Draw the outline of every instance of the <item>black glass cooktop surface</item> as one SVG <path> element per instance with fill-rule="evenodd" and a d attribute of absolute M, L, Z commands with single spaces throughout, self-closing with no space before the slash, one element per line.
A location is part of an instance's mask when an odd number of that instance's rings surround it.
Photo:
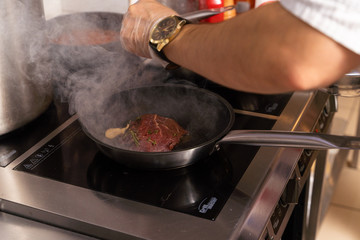
<path fill-rule="evenodd" d="M 24 126 L 16 130 L 4 135 L 0 136 L 0 167 L 5 167 L 22 154 L 42 139 L 47 136 L 50 132 L 54 130 L 69 118 L 67 104 L 63 103 L 52 103 L 47 110 L 36 119 Z"/>
<path fill-rule="evenodd" d="M 269 95 L 256 94 L 241 92 L 223 87 L 219 85 L 212 83 L 208 81 L 205 88 L 217 93 L 226 99 L 232 106 L 235 109 L 264 114 L 276 116 L 280 116 L 281 113 L 285 107 L 292 95 L 292 93 Z"/>
<path fill-rule="evenodd" d="M 156 171 L 131 169 L 120 164 L 108 158 L 99 151 L 95 143 L 84 134 L 79 124 L 76 120 L 55 137 L 45 144 L 17 166 L 15 170 L 27 172 L 39 176 L 86 188 L 124 198 L 197 216 L 214 220 L 230 195 L 250 163 L 257 151 L 257 147 L 244 146 L 229 144 L 223 145 L 221 149 L 208 157 L 200 160 L 194 165 L 179 169 Z M 270 129 L 275 121 L 239 115 L 237 115 L 233 128 L 252 129 L 257 125 L 265 129 Z"/>
<path fill-rule="evenodd" d="M 259 147 L 230 144 L 223 144 L 220 149 L 204 159 L 199 159 L 196 164 L 179 169 L 155 171 L 132 169 L 122 165 L 110 159 L 100 152 L 95 143 L 84 134 L 78 121 L 76 120 L 42 146 L 14 168 L 14 170 L 26 172 L 34 175 L 89 189 L 123 198 L 196 216 L 211 220 L 216 218 L 257 152 Z M 246 94 L 227 89 L 211 83 L 207 88 L 219 94 L 229 101 L 234 108 L 277 116 L 283 110 L 291 95 L 267 96 Z M 273 118 L 266 118 L 241 114 L 236 114 L 235 121 L 232 129 L 271 129 L 277 120 Z M 70 117 L 66 114 L 60 117 L 55 117 L 62 111 L 62 106 L 54 104 L 52 112 L 56 119 L 60 119 L 58 126 L 63 122 L 62 118 Z M 38 121 L 38 125 L 32 128 L 36 129 L 42 129 L 44 121 Z M 32 131 L 28 130 L 30 138 L 36 134 Z M 45 119 L 52 119 L 48 115 Z"/>

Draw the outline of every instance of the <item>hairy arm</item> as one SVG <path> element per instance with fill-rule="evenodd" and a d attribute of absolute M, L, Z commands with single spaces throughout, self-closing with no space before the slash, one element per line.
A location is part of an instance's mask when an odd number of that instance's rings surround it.
<path fill-rule="evenodd" d="M 186 25 L 176 38 L 163 49 L 168 59 L 213 81 L 225 86 L 239 90 L 260 93 L 277 93 L 298 90 L 306 90 L 321 87 L 326 87 L 360 64 L 360 56 L 342 46 L 333 40 L 305 23 L 287 11 L 278 2 L 269 4 L 242 14 L 232 19 L 216 24 L 192 24 Z M 150 27 L 159 16 L 168 16 L 174 14 L 174 11 L 163 6 L 153 0 L 140 0 L 137 4 L 131 5 L 124 20 L 121 35 L 123 46 L 128 50 L 136 54 L 147 57 L 151 56 L 147 46 Z"/>
<path fill-rule="evenodd" d="M 350 51 L 287 12 L 279 3 L 273 3 L 248 12 L 219 24 L 186 25 L 177 37 L 164 50 L 167 57 L 171 60 L 220 84 L 239 90 L 263 93 L 276 93 L 289 91 L 310 89 L 329 85 L 346 73 L 360 64 L 360 56 Z"/>

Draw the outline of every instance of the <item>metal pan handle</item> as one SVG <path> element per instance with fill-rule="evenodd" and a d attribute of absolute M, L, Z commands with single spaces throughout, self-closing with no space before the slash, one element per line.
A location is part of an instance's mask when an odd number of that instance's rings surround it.
<path fill-rule="evenodd" d="M 227 11 L 235 9 L 235 6 L 233 5 L 229 6 L 219 8 L 205 9 L 187 13 L 181 15 L 181 17 L 182 17 L 192 22 L 201 20 Z"/>
<path fill-rule="evenodd" d="M 326 88 L 321 88 L 320 90 L 328 93 L 333 95 L 347 97 L 359 97 L 360 95 L 360 67 L 358 67 L 358 68 L 346 74 L 332 85 Z"/>
<path fill-rule="evenodd" d="M 258 146 L 281 147 L 301 148 L 318 150 L 325 149 L 360 149 L 360 137 L 344 136 L 317 133 L 297 132 L 285 131 L 263 130 L 232 130 L 222 139 L 216 144 L 217 146 L 222 143 L 236 143 L 248 145 Z"/>

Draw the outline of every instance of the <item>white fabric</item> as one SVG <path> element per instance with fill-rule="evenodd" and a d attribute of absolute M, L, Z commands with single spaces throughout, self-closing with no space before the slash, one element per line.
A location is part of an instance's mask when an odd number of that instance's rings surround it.
<path fill-rule="evenodd" d="M 331 38 L 340 44 L 354 52 L 360 55 L 360 0 L 281 0 L 280 2 L 283 6 L 283 7 L 308 24 Z"/>

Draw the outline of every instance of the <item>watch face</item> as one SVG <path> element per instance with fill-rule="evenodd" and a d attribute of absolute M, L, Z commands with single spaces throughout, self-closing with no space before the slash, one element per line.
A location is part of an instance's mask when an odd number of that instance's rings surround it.
<path fill-rule="evenodd" d="M 173 32 L 177 27 L 177 22 L 175 18 L 173 17 L 169 17 L 167 18 L 166 18 L 160 22 L 159 22 L 157 26 L 154 30 L 152 34 L 152 39 L 156 41 L 157 40 L 165 39 L 173 33 Z"/>

